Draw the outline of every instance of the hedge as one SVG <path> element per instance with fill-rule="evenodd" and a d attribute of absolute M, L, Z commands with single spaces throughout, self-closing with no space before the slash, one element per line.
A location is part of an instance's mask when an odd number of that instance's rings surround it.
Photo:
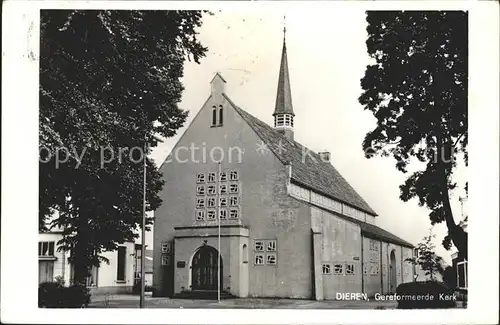
<path fill-rule="evenodd" d="M 38 296 L 38 306 L 41 308 L 80 308 L 87 307 L 90 302 L 90 294 L 88 288 L 84 287 L 85 286 L 74 285 L 67 287 L 60 283 L 56 282 L 44 282 L 39 285 Z"/>
<path fill-rule="evenodd" d="M 421 309 L 448 308 L 452 308 L 456 306 L 456 297 L 453 289 L 450 288 L 442 282 L 434 281 L 427 281 L 423 282 L 411 282 L 400 284 L 396 290 L 396 294 L 398 297 L 398 309 Z"/>

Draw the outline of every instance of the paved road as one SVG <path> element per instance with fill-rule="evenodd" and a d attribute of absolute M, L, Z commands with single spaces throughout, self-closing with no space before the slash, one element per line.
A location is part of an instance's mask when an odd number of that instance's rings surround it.
<path fill-rule="evenodd" d="M 397 304 L 393 301 L 322 301 L 291 299 L 267 299 L 251 298 L 225 299 L 220 302 L 208 300 L 174 299 L 159 297 L 151 297 L 147 296 L 145 302 L 146 308 L 234 308 L 285 309 L 395 309 Z M 109 296 L 93 296 L 89 308 L 139 308 L 139 296 L 131 295 L 111 295 Z"/>

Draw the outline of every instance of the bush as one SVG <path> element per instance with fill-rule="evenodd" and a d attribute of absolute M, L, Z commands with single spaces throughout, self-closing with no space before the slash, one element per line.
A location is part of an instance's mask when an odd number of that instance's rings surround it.
<path fill-rule="evenodd" d="M 90 296 L 89 289 L 83 286 L 78 285 L 74 285 L 69 287 L 64 287 L 63 292 L 64 302 L 63 308 L 78 308 L 87 307 L 90 302 Z"/>
<path fill-rule="evenodd" d="M 396 290 L 396 294 L 398 297 L 398 309 L 410 309 L 445 308 L 452 308 L 456 306 L 456 297 L 453 290 L 451 289 L 442 282 L 432 281 L 427 281 L 425 282 L 414 282 L 404 283 L 398 286 Z"/>
<path fill-rule="evenodd" d="M 135 281 L 133 286 L 132 293 L 135 294 L 140 294 L 141 292 L 141 282 L 142 281 L 138 280 L 136 281 Z M 153 286 L 149 285 L 145 285 L 145 292 L 152 292 L 153 290 Z"/>
<path fill-rule="evenodd" d="M 59 307 L 62 303 L 62 294 L 61 296 L 63 286 L 57 282 L 44 282 L 39 285 L 38 293 L 39 307 L 44 308 L 55 308 Z"/>
<path fill-rule="evenodd" d="M 135 294 L 140 294 L 141 290 L 141 285 L 140 281 L 135 281 L 133 286 L 132 293 Z"/>
<path fill-rule="evenodd" d="M 90 302 L 90 294 L 88 288 L 77 285 L 66 287 L 59 282 L 47 282 L 40 284 L 38 292 L 39 308 L 80 308 L 88 306 Z"/>

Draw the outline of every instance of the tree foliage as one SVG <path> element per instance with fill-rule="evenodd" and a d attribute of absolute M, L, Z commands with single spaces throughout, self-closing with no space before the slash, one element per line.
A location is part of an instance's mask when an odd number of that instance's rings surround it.
<path fill-rule="evenodd" d="M 384 156 L 392 156 L 396 161 L 396 169 L 407 174 L 407 168 L 411 161 L 425 163 L 425 168 L 412 173 L 400 187 L 400 197 L 404 202 L 417 197 L 420 205 L 429 208 L 431 225 L 445 221 L 449 232 L 449 237 L 463 256 L 467 256 L 467 233 L 455 223 L 450 202 L 450 195 L 457 186 L 452 177 L 457 165 L 457 159 L 463 159 L 466 167 L 468 160 L 467 148 L 468 138 L 467 108 L 468 70 L 468 12 L 456 11 L 378 11 L 367 13 L 368 37 L 366 43 L 368 52 L 374 63 L 368 66 L 361 84 L 364 91 L 359 100 L 366 110 L 372 112 L 377 121 L 376 127 L 366 135 L 362 146 L 368 159 L 375 153 Z"/>
<path fill-rule="evenodd" d="M 443 259 L 435 253 L 435 246 L 431 241 L 437 236 L 432 233 L 432 229 L 431 229 L 428 236 L 425 236 L 419 244 L 417 245 L 416 250 L 418 252 L 418 256 L 406 259 L 406 261 L 414 265 L 418 265 L 425 273 L 426 276 L 429 276 L 431 281 L 436 281 L 436 275 L 439 274 L 443 275 L 444 271 L 443 263 L 444 263 Z"/>
<path fill-rule="evenodd" d="M 202 11 L 41 10 L 40 52 L 40 183 L 39 220 L 40 230 L 59 226 L 63 231 L 62 249 L 71 251 L 70 261 L 75 267 L 75 283 L 83 283 L 91 265 L 100 265 L 102 252 L 116 249 L 117 245 L 135 239 L 142 219 L 143 173 L 144 158 L 147 164 L 147 211 L 153 210 L 162 204 L 158 194 L 163 185 L 160 174 L 152 160 L 143 155 L 146 143 L 150 146 L 158 145 L 155 136 L 172 137 L 185 121 L 188 113 L 178 107 L 183 89 L 182 80 L 184 59 L 193 59 L 198 63 L 207 50 L 196 38 L 196 28 L 201 26 Z"/>

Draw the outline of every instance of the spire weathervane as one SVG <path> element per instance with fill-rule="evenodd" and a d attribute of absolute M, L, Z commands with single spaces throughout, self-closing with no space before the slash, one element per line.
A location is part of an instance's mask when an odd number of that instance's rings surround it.
<path fill-rule="evenodd" d="M 279 71 L 277 91 L 275 109 L 273 115 L 275 121 L 274 126 L 277 130 L 285 135 L 288 139 L 293 140 L 293 124 L 294 114 L 292 105 L 291 90 L 289 76 L 287 55 L 286 42 L 286 16 L 283 16 L 283 44 L 281 56 L 281 62 Z"/>
<path fill-rule="evenodd" d="M 285 41 L 286 37 L 286 15 L 284 15 L 283 20 L 283 38 Z"/>

